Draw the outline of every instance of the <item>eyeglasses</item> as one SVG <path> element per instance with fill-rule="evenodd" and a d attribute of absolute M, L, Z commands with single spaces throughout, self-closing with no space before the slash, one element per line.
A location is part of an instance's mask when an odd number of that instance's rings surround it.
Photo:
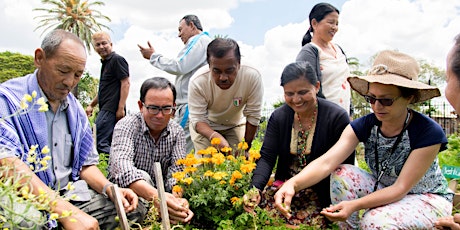
<path fill-rule="evenodd" d="M 148 105 L 148 106 L 143 103 L 143 105 L 147 110 L 150 114 L 156 115 L 161 111 L 163 115 L 168 115 L 172 114 L 175 109 L 175 107 L 171 106 L 166 106 L 162 107 L 153 105 Z"/>
<path fill-rule="evenodd" d="M 371 104 L 375 104 L 377 100 L 381 105 L 386 106 L 391 106 L 394 102 L 395 101 L 401 97 L 402 96 L 399 96 L 393 99 L 383 98 L 379 99 L 368 95 L 364 96 L 364 97 L 367 102 Z"/>

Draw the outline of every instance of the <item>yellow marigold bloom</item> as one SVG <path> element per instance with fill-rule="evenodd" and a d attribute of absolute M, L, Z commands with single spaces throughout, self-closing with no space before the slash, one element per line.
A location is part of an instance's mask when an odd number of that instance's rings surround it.
<path fill-rule="evenodd" d="M 182 188 L 178 185 L 174 185 L 172 189 L 173 192 L 180 193 L 182 192 Z"/>
<path fill-rule="evenodd" d="M 214 174 L 211 170 L 207 170 L 203 175 L 208 177 L 212 177 Z"/>
<path fill-rule="evenodd" d="M 236 159 L 233 155 L 229 155 L 225 157 L 227 158 L 226 159 L 230 161 L 235 161 Z"/>
<path fill-rule="evenodd" d="M 23 97 L 23 100 L 28 102 L 32 102 L 32 98 L 33 99 L 31 95 L 27 94 L 26 93 Z"/>
<path fill-rule="evenodd" d="M 200 155 L 205 155 L 209 153 L 204 149 L 200 149 L 202 150 L 198 150 L 197 154 Z"/>
<path fill-rule="evenodd" d="M 251 163 L 247 164 L 242 164 L 240 167 L 240 171 L 247 174 L 248 173 L 250 173 L 255 169 L 256 165 L 255 163 Z"/>
<path fill-rule="evenodd" d="M 247 142 L 243 141 L 239 143 L 238 144 L 238 149 L 243 150 L 247 150 L 248 149 L 248 145 Z"/>
<path fill-rule="evenodd" d="M 189 173 L 197 171 L 197 168 L 195 167 L 186 167 L 184 170 L 185 173 Z"/>
<path fill-rule="evenodd" d="M 232 204 L 233 205 L 234 205 L 240 201 L 240 198 L 236 197 L 232 197 L 230 200 Z"/>
<path fill-rule="evenodd" d="M 230 185 L 234 185 L 234 184 L 236 180 L 236 179 L 232 177 L 229 182 Z"/>
<path fill-rule="evenodd" d="M 186 173 L 184 172 L 176 172 L 172 174 L 172 177 L 179 181 L 180 180 L 181 180 L 185 177 Z"/>
<path fill-rule="evenodd" d="M 60 217 L 59 216 L 57 213 L 52 213 L 49 218 L 51 219 L 49 220 L 54 220 Z"/>
<path fill-rule="evenodd" d="M 206 149 L 206 151 L 209 152 L 207 153 L 212 155 L 218 153 L 217 149 L 214 147 L 211 146 Z"/>
<path fill-rule="evenodd" d="M 193 182 L 193 178 L 189 177 L 182 180 L 182 181 L 187 184 L 189 185 Z"/>
<path fill-rule="evenodd" d="M 207 157 L 202 157 L 204 158 L 200 158 L 200 163 L 203 164 L 211 163 L 211 158 Z"/>
<path fill-rule="evenodd" d="M 249 149 L 249 155 L 250 161 L 253 161 L 259 159 L 261 156 L 260 152 L 256 150 L 251 149 L 250 151 Z"/>
<path fill-rule="evenodd" d="M 217 180 L 221 180 L 229 175 L 225 172 L 215 172 L 213 176 L 213 178 Z"/>
<path fill-rule="evenodd" d="M 227 182 L 223 180 L 219 182 L 221 185 L 225 185 L 226 183 Z"/>
<path fill-rule="evenodd" d="M 221 141 L 220 138 L 212 138 L 211 141 L 211 145 L 220 145 Z"/>
<path fill-rule="evenodd" d="M 42 154 L 48 154 L 50 151 L 49 147 L 47 145 L 43 147 L 41 151 Z"/>
<path fill-rule="evenodd" d="M 180 159 L 176 161 L 176 165 L 183 165 L 185 163 L 185 159 Z"/>
<path fill-rule="evenodd" d="M 218 154 L 214 154 L 212 157 L 212 163 L 217 164 L 215 165 L 219 165 L 225 162 L 225 156 L 221 153 L 216 153 Z"/>
<path fill-rule="evenodd" d="M 228 146 L 221 148 L 221 152 L 226 153 L 231 153 L 232 149 L 231 147 L 226 147 Z"/>
<path fill-rule="evenodd" d="M 37 92 L 35 90 L 33 91 L 31 96 L 33 97 L 31 98 L 36 98 L 37 94 Z"/>
<path fill-rule="evenodd" d="M 238 171 L 234 171 L 232 174 L 232 178 L 239 179 L 240 179 L 244 176 Z"/>

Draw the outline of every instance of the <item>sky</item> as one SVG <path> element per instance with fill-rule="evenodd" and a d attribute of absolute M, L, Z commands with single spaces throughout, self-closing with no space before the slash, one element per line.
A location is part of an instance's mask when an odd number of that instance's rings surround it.
<path fill-rule="evenodd" d="M 264 97 L 264 105 L 270 107 L 275 102 L 283 100 L 283 89 L 279 86 L 281 73 L 284 67 L 294 61 L 301 47 L 301 39 L 309 26 L 308 15 L 312 7 L 322 1 L 300 0 L 228 0 L 224 1 L 208 0 L 193 1 L 175 0 L 162 1 L 140 0 L 105 0 L 105 6 L 95 8 L 111 18 L 112 22 L 100 21 L 110 27 L 114 51 L 125 57 L 130 67 L 131 87 L 126 106 L 130 112 L 138 112 L 139 88 L 145 79 L 156 76 L 163 76 L 174 82 L 174 76 L 155 68 L 141 56 L 137 44 L 146 45 L 149 40 L 156 50 L 168 58 L 174 58 L 184 45 L 177 35 L 178 21 L 186 14 L 196 14 L 200 19 L 204 30 L 210 33 L 211 37 L 218 35 L 228 36 L 239 43 L 243 61 L 250 63 L 260 71 L 263 78 L 265 92 Z M 446 56 L 453 43 L 454 37 L 460 33 L 460 0 L 335 0 L 327 1 L 339 9 L 339 30 L 333 41 L 341 46 L 348 57 L 357 57 L 362 65 L 362 70 L 366 70 L 370 64 L 371 57 L 380 51 L 386 49 L 399 50 L 418 59 L 422 59 L 444 70 Z M 0 0 L 0 32 L 0 52 L 8 51 L 31 55 L 40 44 L 43 37 L 42 30 L 34 31 L 38 24 L 38 20 L 33 18 L 41 13 L 32 10 L 36 7 L 50 7 L 37 0 Z M 86 68 L 95 77 L 99 77 L 101 64 L 99 55 L 93 49 L 88 56 Z"/>

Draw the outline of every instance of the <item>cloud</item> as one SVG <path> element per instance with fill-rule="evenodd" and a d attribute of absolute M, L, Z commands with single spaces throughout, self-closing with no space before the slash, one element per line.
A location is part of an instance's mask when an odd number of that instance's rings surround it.
<path fill-rule="evenodd" d="M 379 51 L 385 49 L 396 49 L 432 63 L 441 68 L 445 68 L 445 57 L 453 42 L 454 36 L 460 32 L 460 0 L 442 1 L 418 0 L 348 0 L 341 7 L 339 30 L 334 40 L 343 48 L 349 57 L 357 57 L 364 67 L 369 66 L 369 59 Z M 205 0 L 192 2 L 175 0 L 163 1 L 154 1 L 140 0 L 132 2 L 121 0 L 105 1 L 105 6 L 99 9 L 102 13 L 109 16 L 113 21 L 108 24 L 112 29 L 113 47 L 115 51 L 125 57 L 130 65 L 131 87 L 127 105 L 129 110 L 133 112 L 138 111 L 137 104 L 140 85 L 145 79 L 155 76 L 163 76 L 174 82 L 174 76 L 157 69 L 141 56 L 137 44 L 146 45 L 149 40 L 156 50 L 167 57 L 175 57 L 183 45 L 177 35 L 178 22 L 185 14 L 195 14 L 199 16 L 205 30 L 214 36 L 213 31 L 225 28 L 235 29 L 234 34 L 238 34 L 239 28 L 232 27 L 234 21 L 231 12 L 239 7 L 241 2 L 236 0 L 226 1 Z M 259 31 L 257 27 L 251 30 L 255 36 L 264 36 L 263 44 L 249 45 L 243 41 L 238 41 L 244 61 L 250 63 L 259 69 L 262 75 L 265 88 L 264 98 L 266 106 L 283 99 L 282 89 L 279 85 L 279 78 L 284 67 L 294 61 L 300 49 L 300 41 L 307 28 L 308 19 L 301 22 L 282 24 L 265 31 Z M 33 8 L 41 6 L 40 1 L 18 0 L 0 0 L 0 9 L 4 9 L 0 15 L 0 30 L 5 31 L 0 38 L 0 51 L 7 50 L 32 55 L 35 48 L 41 44 L 40 31 L 33 32 L 38 22 L 30 13 Z M 87 69 L 98 78 L 101 64 L 98 56 L 93 50 L 88 58 Z M 247 12 L 255 12 L 263 9 L 255 9 Z M 276 21 L 276 17 L 264 19 Z"/>

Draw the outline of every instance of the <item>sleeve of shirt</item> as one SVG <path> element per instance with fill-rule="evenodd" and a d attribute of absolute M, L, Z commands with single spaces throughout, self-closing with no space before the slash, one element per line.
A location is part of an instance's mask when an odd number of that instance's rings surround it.
<path fill-rule="evenodd" d="M 200 66 L 206 59 L 207 43 L 199 41 L 193 44 L 190 43 L 185 46 L 179 54 L 184 54 L 176 58 L 169 58 L 165 57 L 161 54 L 153 53 L 150 59 L 150 63 L 157 68 L 174 75 L 183 75 L 190 72 Z M 204 34 L 200 39 L 205 39 Z M 188 46 L 192 45 L 192 47 Z"/>
<path fill-rule="evenodd" d="M 87 158 L 83 164 L 83 166 L 96 165 L 99 163 L 99 155 L 98 153 L 95 145 L 93 145 L 93 149 L 92 150 L 89 154 Z"/>
<path fill-rule="evenodd" d="M 116 183 L 122 187 L 128 187 L 132 183 L 143 178 L 142 172 L 135 167 L 134 162 L 135 152 L 134 154 L 135 146 L 135 140 L 137 136 L 141 129 L 138 125 L 134 123 L 132 117 L 125 117 L 117 123 L 114 129 L 111 150 L 109 158 L 109 170 L 110 178 Z"/>
<path fill-rule="evenodd" d="M 207 100 L 212 100 L 209 95 L 206 94 L 205 88 L 202 83 L 206 83 L 200 78 L 205 77 L 200 75 L 196 77 L 192 77 L 189 83 L 188 94 L 188 98 L 189 114 L 191 125 L 195 126 L 199 122 L 203 122 L 208 123 L 207 116 L 207 108 L 208 104 Z"/>
<path fill-rule="evenodd" d="M 183 129 L 177 125 L 174 129 L 174 132 L 171 132 L 172 138 L 172 155 L 171 159 L 170 166 L 168 169 L 168 172 L 165 186 L 167 191 L 171 191 L 173 186 L 176 185 L 177 181 L 172 177 L 172 174 L 178 172 L 183 171 L 184 168 L 181 164 L 180 166 L 175 163 L 180 159 L 184 159 L 186 157 L 185 142 L 185 135 Z"/>
<path fill-rule="evenodd" d="M 116 60 L 116 65 L 115 65 L 117 69 L 115 74 L 116 74 L 117 79 L 121 80 L 127 77 L 129 77 L 129 66 L 127 61 L 122 56 L 118 56 L 118 57 Z"/>
<path fill-rule="evenodd" d="M 249 123 L 258 127 L 261 116 L 262 105 L 264 90 L 261 76 L 259 72 L 254 70 L 249 73 L 253 76 L 246 78 L 248 79 L 252 79 L 252 82 L 247 83 L 249 86 L 249 94 L 247 103 L 243 111 L 243 113 Z"/>
<path fill-rule="evenodd" d="M 408 129 L 410 137 L 411 148 L 416 149 L 434 145 L 441 144 L 440 152 L 444 150 L 448 147 L 446 146 L 448 141 L 444 132 L 441 126 L 430 118 L 420 114 L 415 114 L 412 122 L 414 123 L 409 125 Z"/>
<path fill-rule="evenodd" d="M 377 120 L 374 114 L 369 114 L 354 120 L 350 123 L 351 127 L 352 127 L 355 134 L 360 142 L 364 142 L 369 138 L 372 127 L 375 123 Z"/>

